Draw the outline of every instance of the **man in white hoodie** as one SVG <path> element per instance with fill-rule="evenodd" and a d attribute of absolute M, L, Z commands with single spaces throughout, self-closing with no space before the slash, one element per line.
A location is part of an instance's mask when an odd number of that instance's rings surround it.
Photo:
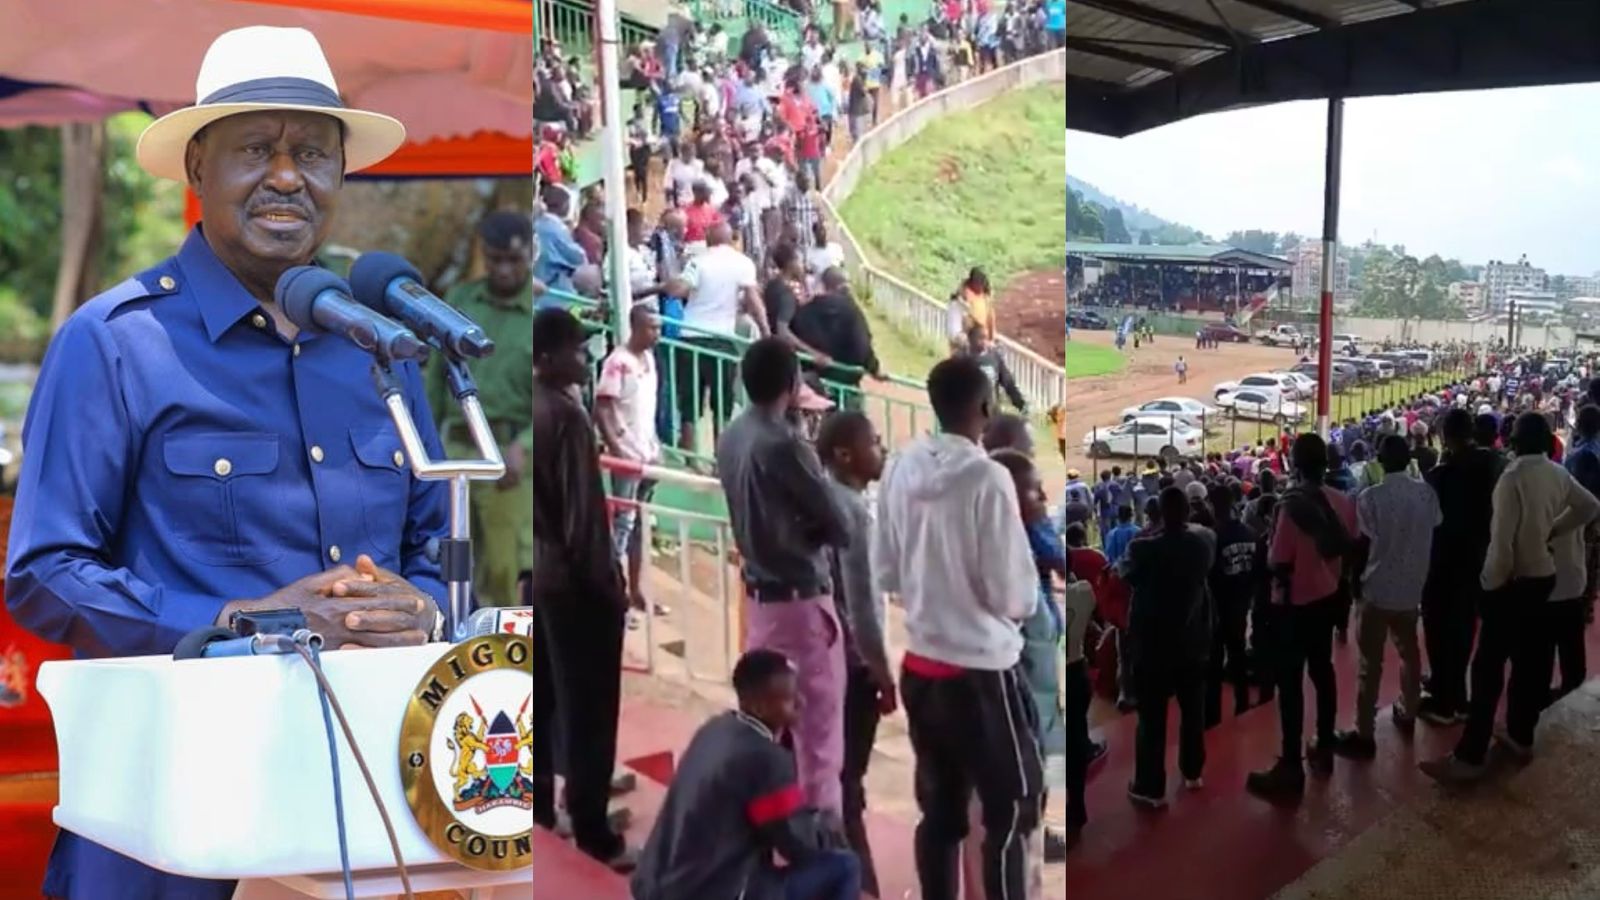
<path fill-rule="evenodd" d="M 982 368 L 970 358 L 958 357 L 937 364 L 928 378 L 928 392 L 942 433 L 916 442 L 892 460 L 881 483 L 874 548 L 882 591 L 898 595 L 905 609 L 908 642 L 900 685 L 916 759 L 916 792 L 922 817 L 915 835 L 918 874 L 924 900 L 955 900 L 959 893 L 959 847 L 968 830 L 967 803 L 975 790 L 984 810 L 984 883 L 990 900 L 1026 897 L 1028 837 L 1039 825 L 1043 792 L 1042 762 L 1036 733 L 1038 714 L 1019 666 L 1024 643 L 1019 624 L 1033 613 L 1038 599 L 1038 577 L 1011 475 L 988 457 L 978 443 L 991 414 L 992 386 Z"/>

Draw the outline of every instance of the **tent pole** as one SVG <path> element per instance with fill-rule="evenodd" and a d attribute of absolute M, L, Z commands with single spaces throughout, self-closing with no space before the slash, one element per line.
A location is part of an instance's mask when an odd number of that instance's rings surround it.
<path fill-rule="evenodd" d="M 619 37 L 619 17 L 616 0 L 598 0 L 596 7 L 600 56 L 599 84 L 602 103 L 603 126 L 599 134 L 603 159 L 603 176 L 608 224 L 610 303 L 613 333 L 619 345 L 627 341 L 632 292 L 628 270 L 627 195 L 624 146 L 627 125 L 622 112 L 618 49 Z"/>
<path fill-rule="evenodd" d="M 1333 309 L 1333 286 L 1338 240 L 1338 222 L 1342 150 L 1343 98 L 1329 98 L 1328 105 L 1326 135 L 1325 181 L 1323 216 L 1320 299 L 1317 407 L 1317 432 L 1326 440 L 1330 434 L 1331 378 Z"/>

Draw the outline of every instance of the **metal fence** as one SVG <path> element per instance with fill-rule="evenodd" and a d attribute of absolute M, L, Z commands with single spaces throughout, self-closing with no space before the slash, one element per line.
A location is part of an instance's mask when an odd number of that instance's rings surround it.
<path fill-rule="evenodd" d="M 746 402 L 737 366 L 753 340 L 746 336 L 712 332 L 679 322 L 665 321 L 666 330 L 677 329 L 677 337 L 661 337 L 656 356 L 662 389 L 658 397 L 658 418 L 668 435 L 680 439 L 686 427 L 696 428 L 695 451 L 673 450 L 674 458 L 708 468 L 713 458 L 704 449 Z M 937 429 L 935 416 L 927 405 L 872 389 L 874 382 L 921 398 L 925 388 L 921 382 L 889 373 L 880 382 L 857 367 L 835 364 L 819 380 L 823 392 L 836 408 L 863 412 L 873 421 L 888 448 L 894 450 Z M 599 308 L 595 301 L 554 290 L 548 293 L 578 312 L 591 315 Z M 609 323 L 590 317 L 590 328 L 605 341 L 613 337 Z M 686 421 L 682 414 L 684 405 L 691 406 L 697 415 Z M 678 402 L 684 394 L 697 400 L 690 405 Z M 602 361 L 599 353 L 593 353 L 593 363 L 597 368 Z M 812 361 L 802 353 L 802 362 Z"/>
<path fill-rule="evenodd" d="M 547 37 L 556 39 L 567 54 L 586 59 L 597 43 L 596 11 L 593 0 L 534 0 L 534 32 L 542 39 Z M 622 16 L 619 22 L 619 38 L 625 47 L 654 37 L 655 30 Z"/>
<path fill-rule="evenodd" d="M 946 88 L 913 103 L 879 123 L 852 148 L 822 191 L 823 211 L 841 245 L 853 282 L 891 322 L 934 346 L 948 348 L 950 337 L 946 304 L 873 265 L 837 211 L 866 172 L 878 159 L 911 139 L 929 124 L 951 113 L 967 111 L 1012 90 L 1065 79 L 1065 50 L 1031 57 Z M 1062 403 L 1065 396 L 1065 369 L 1002 335 L 996 344 L 1030 405 L 1044 410 Z"/>

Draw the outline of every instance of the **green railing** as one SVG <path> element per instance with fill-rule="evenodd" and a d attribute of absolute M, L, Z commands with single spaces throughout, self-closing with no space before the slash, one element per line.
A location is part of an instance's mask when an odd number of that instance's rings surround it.
<path fill-rule="evenodd" d="M 705 402 L 695 404 L 698 414 L 694 423 L 708 422 L 715 435 L 746 402 L 736 369 L 752 339 L 745 336 L 714 333 L 670 320 L 663 325 L 677 329 L 680 336 L 660 339 L 661 377 L 668 386 L 665 398 L 673 422 L 672 434 L 678 437 L 684 424 L 678 414 L 678 392 L 686 389 Z M 836 408 L 862 411 L 873 420 L 887 448 L 894 449 L 937 429 L 935 417 L 927 405 L 825 377 L 821 385 Z M 669 461 L 709 466 L 713 458 L 708 445 L 697 439 L 694 453 L 668 447 Z M 597 302 L 564 292 L 552 291 L 545 294 L 586 316 L 599 308 Z M 888 375 L 877 383 L 921 396 L 926 388 L 921 382 L 898 375 Z M 835 364 L 829 369 L 853 380 L 859 375 L 866 385 L 875 380 L 859 367 Z M 611 324 L 594 318 L 584 319 L 596 335 L 612 336 Z M 704 419 L 706 406 L 710 408 L 710 419 Z"/>
<path fill-rule="evenodd" d="M 689 6 L 694 19 L 705 27 L 717 22 L 729 35 L 730 47 L 735 47 L 750 22 L 761 23 L 775 42 L 792 47 L 798 43 L 804 24 L 804 18 L 794 11 L 767 0 L 691 0 Z"/>
<path fill-rule="evenodd" d="M 578 57 L 587 62 L 597 42 L 595 6 L 580 0 L 534 0 L 535 33 L 539 38 L 552 37 L 560 43 L 566 55 Z M 625 47 L 653 38 L 657 31 L 622 15 L 619 19 L 619 38 Z"/>

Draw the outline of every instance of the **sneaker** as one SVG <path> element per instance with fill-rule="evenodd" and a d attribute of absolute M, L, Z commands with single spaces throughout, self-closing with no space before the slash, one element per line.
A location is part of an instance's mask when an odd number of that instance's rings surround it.
<path fill-rule="evenodd" d="M 1135 701 L 1128 697 L 1122 696 L 1117 699 L 1116 704 L 1117 711 L 1124 714 L 1132 712 L 1137 709 L 1137 705 Z"/>
<path fill-rule="evenodd" d="M 1510 737 L 1503 727 L 1497 727 L 1494 734 L 1495 745 L 1518 765 L 1525 765 L 1532 762 L 1534 754 L 1532 746 L 1523 744 Z"/>
<path fill-rule="evenodd" d="M 610 795 L 615 796 L 629 793 L 637 789 L 637 776 L 633 771 L 622 770 L 614 773 L 610 783 Z"/>
<path fill-rule="evenodd" d="M 1306 767 L 1311 773 L 1320 777 L 1326 777 L 1331 775 L 1334 767 L 1334 749 L 1331 742 L 1325 747 L 1321 741 L 1314 743 L 1307 748 L 1305 761 Z"/>
<path fill-rule="evenodd" d="M 1203 778 L 1199 777 L 1183 779 L 1182 784 L 1184 789 L 1192 792 L 1201 790 L 1204 786 Z"/>
<path fill-rule="evenodd" d="M 1167 806 L 1167 799 L 1163 796 L 1144 793 L 1134 785 L 1130 783 L 1127 791 L 1128 799 L 1136 805 L 1153 810 L 1161 810 Z"/>
<path fill-rule="evenodd" d="M 1070 829 L 1064 830 L 1046 826 L 1044 830 L 1044 863 L 1049 864 L 1060 864 L 1065 862 L 1066 855 L 1077 842 L 1078 838 L 1081 834 L 1081 829 Z"/>
<path fill-rule="evenodd" d="M 1304 792 L 1305 778 L 1304 771 L 1299 761 L 1280 759 L 1273 767 L 1267 770 L 1252 773 L 1247 776 L 1246 789 L 1252 794 L 1270 801 L 1287 800 L 1297 800 Z"/>
<path fill-rule="evenodd" d="M 1441 783 L 1462 784 L 1474 782 L 1482 779 L 1487 773 L 1487 765 L 1465 762 L 1453 753 L 1444 757 L 1419 763 L 1419 768 L 1425 775 Z"/>
<path fill-rule="evenodd" d="M 1376 754 L 1376 745 L 1373 737 L 1363 735 L 1354 730 L 1336 732 L 1331 748 L 1332 752 L 1350 759 L 1363 760 L 1369 760 L 1374 758 Z"/>

